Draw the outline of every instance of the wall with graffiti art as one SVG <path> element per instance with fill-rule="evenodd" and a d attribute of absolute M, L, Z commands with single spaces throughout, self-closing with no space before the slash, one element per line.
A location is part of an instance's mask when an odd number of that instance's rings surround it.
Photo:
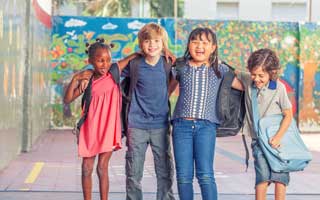
<path fill-rule="evenodd" d="M 299 119 L 299 128 L 304 131 L 308 132 L 312 132 L 319 131 L 320 121 L 320 54 L 319 50 L 320 46 L 320 28 L 319 24 L 309 23 L 304 24 L 300 24 L 300 73 L 299 82 L 300 86 L 299 99 L 299 111 L 298 115 Z"/>
<path fill-rule="evenodd" d="M 314 56 L 315 50 L 319 49 L 320 45 L 317 42 L 319 28 L 318 24 L 309 24 L 270 22 L 228 21 L 172 19 L 144 19 L 122 18 L 98 18 L 76 17 L 55 17 L 53 21 L 53 27 L 51 53 L 51 71 L 52 90 L 51 103 L 53 107 L 51 122 L 52 127 L 68 127 L 73 126 L 80 114 L 80 101 L 67 105 L 62 105 L 62 98 L 64 90 L 73 73 L 84 68 L 88 65 L 86 55 L 84 54 L 86 41 L 92 42 L 96 37 L 104 37 L 106 40 L 115 44 L 113 51 L 113 59 L 117 60 L 137 50 L 138 50 L 137 33 L 144 24 L 151 21 L 157 22 L 164 26 L 168 32 L 169 36 L 169 48 L 178 56 L 183 56 L 188 35 L 194 27 L 203 26 L 212 28 L 217 33 L 218 39 L 219 57 L 231 65 L 240 70 L 246 70 L 246 62 L 251 52 L 259 48 L 267 47 L 276 51 L 280 58 L 281 62 L 282 72 L 281 81 L 285 84 L 291 101 L 293 106 L 293 111 L 302 131 L 319 131 L 320 127 L 319 112 L 320 108 L 319 103 L 319 80 L 318 85 L 316 80 L 320 78 L 319 67 L 319 58 Z M 176 90 L 171 99 L 173 105 L 177 98 L 178 92 Z M 311 67 L 308 64 L 311 57 L 313 59 Z M 302 77 L 308 75 L 309 82 Z M 304 52 L 302 46 L 308 50 Z M 314 70 L 308 69 L 314 67 Z M 301 91 L 309 91 L 304 93 Z"/>

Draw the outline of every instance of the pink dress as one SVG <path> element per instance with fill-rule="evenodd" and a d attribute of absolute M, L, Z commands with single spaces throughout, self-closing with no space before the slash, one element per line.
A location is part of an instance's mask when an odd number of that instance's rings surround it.
<path fill-rule="evenodd" d="M 80 129 L 79 142 L 78 148 L 79 156 L 84 157 L 91 157 L 96 155 L 100 153 L 113 151 L 121 148 L 121 124 L 120 120 L 121 98 L 121 94 L 117 84 L 113 81 L 111 74 L 107 73 L 109 74 L 104 75 L 97 79 L 92 81 L 92 98 L 89 109 L 87 117 Z"/>

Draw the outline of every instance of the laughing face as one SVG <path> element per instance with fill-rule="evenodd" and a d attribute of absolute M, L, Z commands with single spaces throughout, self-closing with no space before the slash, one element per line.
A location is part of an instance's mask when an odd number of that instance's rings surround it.
<path fill-rule="evenodd" d="M 208 38 L 204 33 L 200 35 L 199 35 L 194 39 L 190 41 L 188 48 L 190 53 L 191 58 L 192 56 L 191 63 L 197 66 L 204 64 L 208 66 L 209 64 L 209 59 L 211 55 L 216 49 L 216 45 L 212 42 L 212 38 L 210 37 Z"/>
<path fill-rule="evenodd" d="M 95 74 L 98 78 L 99 77 L 107 73 L 108 73 L 109 69 L 111 65 L 111 53 L 108 49 L 100 48 L 99 49 L 98 48 L 94 54 L 93 58 L 89 59 L 89 62 L 94 66 Z"/>
<path fill-rule="evenodd" d="M 264 71 L 262 67 L 260 66 L 256 66 L 250 72 L 251 74 L 251 78 L 254 83 L 256 87 L 260 89 L 268 84 L 270 80 L 270 76 L 268 72 Z"/>

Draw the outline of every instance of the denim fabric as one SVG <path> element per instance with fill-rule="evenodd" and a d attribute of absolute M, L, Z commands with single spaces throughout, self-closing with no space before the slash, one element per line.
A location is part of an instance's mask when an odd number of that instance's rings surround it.
<path fill-rule="evenodd" d="M 217 189 L 215 181 L 213 168 L 216 136 L 216 124 L 206 120 L 187 120 L 180 118 L 173 121 L 173 144 L 175 160 L 178 189 L 180 200 L 193 200 L 194 198 L 193 188 L 194 168 L 195 167 L 196 176 L 201 189 L 202 200 L 217 200 Z"/>
<path fill-rule="evenodd" d="M 251 145 L 253 153 L 255 171 L 256 175 L 256 180 L 255 185 L 257 185 L 263 182 L 279 182 L 284 184 L 287 185 L 289 184 L 290 177 L 288 172 L 280 172 L 282 173 L 274 172 L 272 171 L 260 147 L 257 139 L 253 139 Z"/>
<path fill-rule="evenodd" d="M 156 129 L 143 129 L 129 128 L 127 139 L 126 166 L 126 200 L 143 200 L 141 182 L 143 175 L 145 156 L 146 151 L 149 144 L 150 144 L 152 151 L 154 159 L 156 178 L 157 176 L 157 200 L 174 200 L 172 189 L 173 177 L 173 167 L 170 144 L 170 137 L 169 133 L 168 128 Z"/>

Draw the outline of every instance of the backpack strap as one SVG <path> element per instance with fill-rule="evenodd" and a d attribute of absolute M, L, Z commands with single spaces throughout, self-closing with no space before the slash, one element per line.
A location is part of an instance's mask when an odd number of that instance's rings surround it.
<path fill-rule="evenodd" d="M 260 117 L 257 97 L 258 95 L 258 89 L 254 86 L 252 84 L 251 88 L 251 92 L 252 106 L 252 110 L 254 130 L 256 134 L 257 137 L 259 132 L 258 133 L 259 122 L 260 118 L 264 117 L 267 111 L 270 107 L 276 95 L 278 90 L 275 91 L 270 101 L 269 103 L 268 101 L 268 105 L 264 111 L 261 117 Z"/>
<path fill-rule="evenodd" d="M 221 64 L 228 67 L 229 69 L 229 71 L 228 72 L 224 74 L 223 80 L 220 87 L 219 92 L 219 100 L 221 101 L 220 97 L 228 97 L 231 92 L 232 88 L 231 86 L 235 76 L 236 76 L 234 72 L 235 68 L 226 63 L 227 62 L 222 61 Z M 224 106 L 219 106 L 218 110 L 218 114 L 220 119 L 222 118 L 227 119 L 231 116 L 230 112 L 229 101 L 224 101 Z M 249 150 L 244 133 L 242 136 L 242 140 L 245 150 L 245 158 L 246 172 L 247 172 L 249 165 Z M 227 93 L 220 93 L 221 91 L 225 91 Z M 242 97 L 244 94 L 244 92 L 242 92 L 241 95 Z M 222 88 L 223 86 L 223 90 Z"/>
<path fill-rule="evenodd" d="M 129 72 L 130 84 L 129 88 L 128 97 L 129 101 L 131 101 L 132 95 L 133 92 L 136 86 L 138 79 L 138 67 L 141 63 L 143 58 L 144 57 L 140 56 L 134 59 L 129 62 Z"/>
<path fill-rule="evenodd" d="M 245 136 L 246 135 L 242 134 L 242 139 L 245 149 L 245 154 L 246 152 L 245 157 L 246 171 L 247 172 L 249 165 L 249 151 Z"/>
<path fill-rule="evenodd" d="M 176 76 L 176 80 L 178 80 L 179 82 L 180 76 L 180 71 L 181 73 L 184 67 L 185 67 L 187 62 L 184 57 L 181 57 L 177 58 L 175 63 L 173 65 L 173 69 L 174 67 L 177 73 Z"/>
<path fill-rule="evenodd" d="M 80 129 L 80 128 L 84 122 L 86 120 L 90 105 L 92 96 L 91 97 L 92 87 L 93 76 L 91 76 L 87 87 L 84 92 L 81 103 L 81 107 L 83 108 L 84 106 L 84 111 L 76 126 L 79 131 Z M 109 72 L 116 83 L 118 86 L 120 83 L 120 72 L 117 64 L 115 63 L 113 63 L 110 67 Z"/>
<path fill-rule="evenodd" d="M 120 82 L 120 73 L 119 68 L 117 64 L 118 63 L 112 63 L 112 65 L 110 67 L 109 72 L 111 75 L 116 84 L 118 84 L 119 86 Z"/>
<path fill-rule="evenodd" d="M 92 75 L 89 81 L 88 85 L 84 92 L 81 103 L 81 107 L 83 108 L 84 106 L 84 110 L 83 114 L 79 120 L 76 126 L 77 129 L 80 130 L 80 128 L 84 122 L 87 116 L 89 109 L 89 108 L 91 101 L 91 95 L 92 85 L 93 77 Z"/>
<path fill-rule="evenodd" d="M 168 62 L 167 60 L 164 55 L 163 57 L 162 55 L 162 57 L 164 61 L 164 68 L 166 73 L 167 85 L 168 86 L 169 86 L 169 82 L 171 78 L 172 61 L 171 63 L 170 59 Z"/>

